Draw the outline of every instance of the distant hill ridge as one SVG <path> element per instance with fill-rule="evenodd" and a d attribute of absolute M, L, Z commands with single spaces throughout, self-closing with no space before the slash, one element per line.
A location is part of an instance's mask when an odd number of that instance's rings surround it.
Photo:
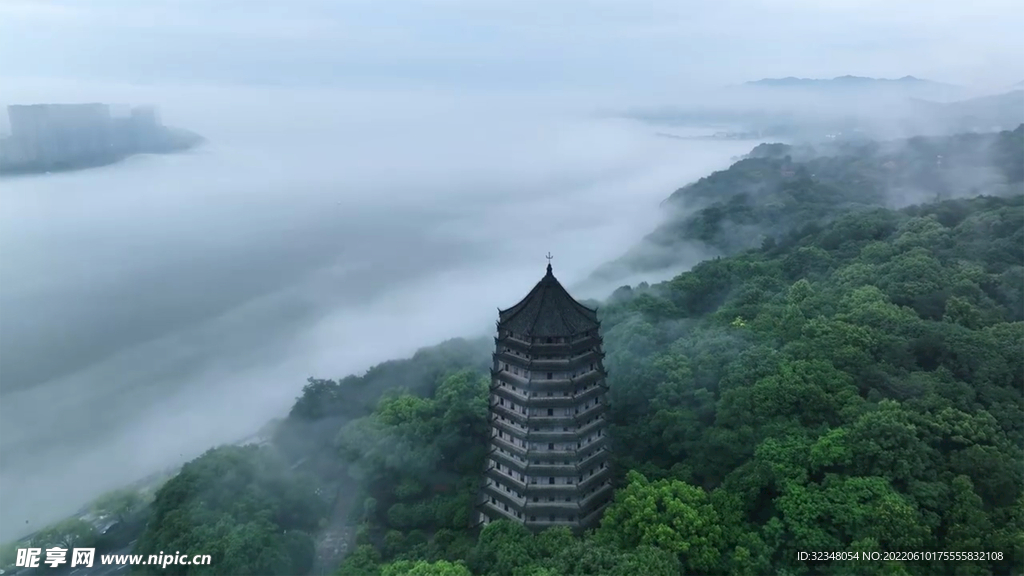
<path fill-rule="evenodd" d="M 917 78 L 909 75 L 896 79 L 877 78 L 848 75 L 827 79 L 803 78 L 792 77 L 778 78 L 767 78 L 746 82 L 745 85 L 778 87 L 783 86 L 819 86 L 831 84 L 842 84 L 846 85 L 857 84 L 863 85 L 888 83 L 917 84 L 925 84 L 938 85 L 939 83 L 929 80 Z"/>

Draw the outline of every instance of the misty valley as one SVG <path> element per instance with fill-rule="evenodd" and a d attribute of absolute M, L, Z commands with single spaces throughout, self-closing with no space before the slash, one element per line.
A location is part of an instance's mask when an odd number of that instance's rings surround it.
<path fill-rule="evenodd" d="M 875 2 L 610 3 L 606 2 L 239 2 L 9 0 L 0 6 L 0 271 L 0 575 L 429 576 L 719 576 L 1024 575 L 1024 92 L 1020 9 L 1001 0 L 937 1 L 911 9 Z"/>
<path fill-rule="evenodd" d="M 1002 550 L 1005 554 L 972 564 L 987 573 L 1010 573 L 1021 557 L 1022 328 L 1024 319 L 1024 124 L 1011 131 L 841 145 L 758 144 L 738 162 L 675 191 L 666 202 L 667 219 L 626 254 L 598 269 L 593 277 L 617 277 L 678 267 L 697 251 L 719 255 L 665 281 L 621 287 L 605 298 L 574 305 L 597 310 L 608 370 L 608 452 L 614 495 L 598 524 L 584 534 L 563 526 L 537 530 L 511 519 L 478 522 L 484 465 L 493 451 L 494 340 L 454 339 L 338 380 L 310 378 L 286 417 L 272 421 L 252 440 L 211 449 L 183 466 L 108 493 L 80 513 L 29 535 L 29 543 L 43 548 L 63 544 L 146 555 L 198 547 L 216 559 L 212 567 L 170 567 L 168 573 L 265 574 L 732 574 L 806 570 L 796 552 L 809 549 L 892 550 Z M 952 561 L 921 559 L 898 564 L 906 573 L 947 573 Z M 567 312 L 541 307 L 524 331 Z M 859 574 L 890 570 L 894 565 L 872 560 Z"/>

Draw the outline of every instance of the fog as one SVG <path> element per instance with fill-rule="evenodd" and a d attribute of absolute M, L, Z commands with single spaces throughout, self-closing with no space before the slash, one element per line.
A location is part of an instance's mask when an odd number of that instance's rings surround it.
<path fill-rule="evenodd" d="M 431 94 L 415 97 L 322 90 L 212 89 L 111 91 L 96 88 L 84 99 L 161 101 L 165 123 L 192 128 L 210 139 L 206 146 L 182 155 L 134 157 L 119 165 L 74 173 L 7 179 L 0 213 L 0 315 L 3 526 L 5 538 L 73 510 L 95 494 L 197 454 L 209 446 L 243 437 L 287 410 L 308 376 L 340 377 L 451 337 L 484 334 L 494 322 L 495 308 L 512 305 L 541 277 L 550 250 L 557 274 L 569 285 L 638 240 L 657 220 L 657 206 L 674 187 L 726 164 L 752 144 L 679 142 L 655 137 L 650 128 L 526 102 L 505 110 L 496 101 Z M 595 287 L 590 295 L 605 296 L 607 287 Z"/>
<path fill-rule="evenodd" d="M 560 3 L 380 2 L 254 2 L 128 1 L 58 2 L 0 1 L 0 104 L 89 101 L 157 105 L 166 124 L 196 131 L 209 140 L 202 148 L 179 155 L 133 157 L 117 165 L 77 172 L 5 179 L 0 184 L 0 541 L 27 533 L 80 507 L 99 493 L 252 433 L 288 408 L 308 376 L 337 378 L 454 336 L 482 335 L 492 328 L 497 308 L 513 304 L 541 277 L 550 250 L 556 274 L 571 287 L 636 243 L 659 223 L 659 204 L 675 189 L 729 163 L 757 142 L 658 139 L 651 125 L 596 116 L 595 111 L 706 100 L 714 87 L 766 76 L 915 75 L 989 90 L 1024 77 L 1012 46 L 1022 46 L 1013 18 L 979 22 L 958 2 L 909 3 L 905 11 L 881 2 L 723 2 L 701 7 L 658 1 L 645 10 L 599 0 Z M 576 294 L 603 298 L 614 286 L 586 285 Z M 1012 14 L 1014 4 L 987 0 L 990 9 Z"/>

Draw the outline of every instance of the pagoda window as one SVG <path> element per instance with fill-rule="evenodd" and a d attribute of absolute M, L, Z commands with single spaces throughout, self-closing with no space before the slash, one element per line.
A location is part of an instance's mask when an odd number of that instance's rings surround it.
<path fill-rule="evenodd" d="M 548 410 L 547 408 L 547 415 L 549 416 L 553 416 L 553 409 L 549 408 Z"/>
<path fill-rule="evenodd" d="M 555 478 L 553 477 L 549 477 L 549 485 L 554 485 L 555 483 Z"/>
<path fill-rule="evenodd" d="M 547 379 L 549 380 L 553 379 L 553 373 L 549 373 L 551 372 L 547 373 Z"/>

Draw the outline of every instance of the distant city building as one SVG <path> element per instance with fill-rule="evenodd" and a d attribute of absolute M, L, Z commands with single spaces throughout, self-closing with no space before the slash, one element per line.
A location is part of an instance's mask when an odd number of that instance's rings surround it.
<path fill-rule="evenodd" d="M 41 104 L 8 106 L 10 134 L 3 142 L 3 161 L 12 164 L 24 164 L 57 165 L 116 155 L 143 146 L 154 137 L 160 126 L 156 111 L 153 107 L 130 108 L 127 116 L 113 116 L 109 105 L 97 103 L 81 104 Z"/>
<path fill-rule="evenodd" d="M 111 122 L 108 106 L 101 104 L 41 104 L 37 105 L 13 105 L 8 107 L 8 113 L 13 147 L 18 157 L 24 161 L 50 162 L 99 153 L 109 146 Z"/>
<path fill-rule="evenodd" d="M 480 525 L 503 518 L 522 523 L 533 530 L 563 525 L 577 531 L 594 526 L 612 497 L 606 418 L 606 375 L 602 361 L 604 356 L 596 311 L 576 302 L 554 277 L 550 263 L 545 276 L 519 304 L 499 312 L 490 394 L 491 439 L 478 515 Z"/>

